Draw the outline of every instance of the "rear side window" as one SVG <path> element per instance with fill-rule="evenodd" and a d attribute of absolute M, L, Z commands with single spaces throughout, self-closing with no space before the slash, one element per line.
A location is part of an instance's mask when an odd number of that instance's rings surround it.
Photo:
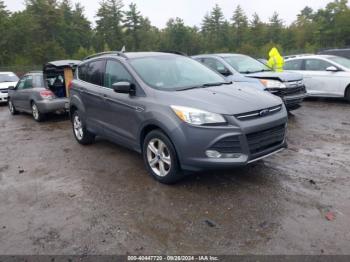
<path fill-rule="evenodd" d="M 105 82 L 104 80 L 105 87 L 112 88 L 113 83 L 122 82 L 133 82 L 133 80 L 131 76 L 127 70 L 125 69 L 123 65 L 116 61 L 110 60 L 108 61 L 107 61 L 105 77 L 104 78 Z"/>
<path fill-rule="evenodd" d="M 103 78 L 105 67 L 105 61 L 103 60 L 98 60 L 79 66 L 78 73 L 79 79 L 96 85 L 103 86 Z"/>
<path fill-rule="evenodd" d="M 33 76 L 29 75 L 31 76 L 27 76 L 25 81 L 24 88 L 24 89 L 28 89 L 33 88 Z"/>
<path fill-rule="evenodd" d="M 286 70 L 302 70 L 302 64 L 303 60 L 299 60 L 301 59 L 298 60 L 286 61 L 284 68 Z"/>
<path fill-rule="evenodd" d="M 99 60 L 97 61 L 89 62 L 86 74 L 87 82 L 91 83 L 96 85 L 103 86 L 103 76 L 105 68 L 105 61 L 103 60 Z"/>
<path fill-rule="evenodd" d="M 305 70 L 310 71 L 326 71 L 327 68 L 333 65 L 323 60 L 317 59 L 308 59 L 306 60 L 305 61 Z"/>
<path fill-rule="evenodd" d="M 80 80 L 87 81 L 86 76 L 88 75 L 86 74 L 87 70 L 88 64 L 84 64 L 80 66 L 79 65 L 78 72 L 78 76 Z"/>

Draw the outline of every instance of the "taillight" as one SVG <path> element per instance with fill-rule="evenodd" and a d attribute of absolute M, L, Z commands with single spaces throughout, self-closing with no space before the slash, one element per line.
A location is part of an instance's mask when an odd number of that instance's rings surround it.
<path fill-rule="evenodd" d="M 71 89 L 72 87 L 72 81 L 69 81 L 68 84 L 68 89 Z"/>
<path fill-rule="evenodd" d="M 53 92 L 49 90 L 43 90 L 45 91 L 40 91 L 40 96 L 44 99 L 53 99 L 55 96 Z"/>

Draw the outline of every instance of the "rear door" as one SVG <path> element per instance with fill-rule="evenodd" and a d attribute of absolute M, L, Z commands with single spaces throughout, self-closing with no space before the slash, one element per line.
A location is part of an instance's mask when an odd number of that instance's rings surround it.
<path fill-rule="evenodd" d="M 21 78 L 17 84 L 15 90 L 9 92 L 11 97 L 11 100 L 14 106 L 18 109 L 22 109 L 22 107 L 20 97 L 21 92 L 24 88 L 26 79 L 26 76 L 25 76 Z"/>
<path fill-rule="evenodd" d="M 27 111 L 31 111 L 31 100 L 30 102 L 31 95 L 33 91 L 34 81 L 33 75 L 28 75 L 25 82 L 24 88 L 20 93 L 20 98 L 22 102 L 21 102 L 23 105 L 23 109 Z"/>
<path fill-rule="evenodd" d="M 107 105 L 103 97 L 103 76 L 106 62 L 105 59 L 98 59 L 83 65 L 79 70 L 79 78 L 85 82 L 84 84 L 80 86 L 81 98 L 83 101 L 85 108 L 85 114 L 87 125 L 93 129 L 98 130 L 98 134 L 99 133 L 103 132 L 104 123 L 102 119 L 102 116 L 106 110 Z"/>

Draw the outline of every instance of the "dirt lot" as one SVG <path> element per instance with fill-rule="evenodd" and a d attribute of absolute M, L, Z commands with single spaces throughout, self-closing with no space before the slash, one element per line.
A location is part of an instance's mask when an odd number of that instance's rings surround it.
<path fill-rule="evenodd" d="M 102 140 L 91 146 L 85 147 L 78 145 L 73 138 L 70 123 L 65 117 L 58 117 L 41 124 L 36 123 L 27 115 L 10 116 L 6 106 L 0 106 L 0 160 L 0 254 L 209 254 L 350 254 L 350 104 L 339 101 L 321 101 L 314 100 L 306 102 L 303 108 L 295 112 L 289 122 L 289 150 L 249 167 L 223 172 L 214 172 L 193 175 L 175 186 L 165 186 L 154 181 L 145 171 L 141 157 L 135 153 Z"/>

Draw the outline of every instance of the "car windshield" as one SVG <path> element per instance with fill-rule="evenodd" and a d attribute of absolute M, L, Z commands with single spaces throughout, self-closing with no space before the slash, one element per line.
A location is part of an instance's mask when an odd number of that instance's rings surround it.
<path fill-rule="evenodd" d="M 330 57 L 329 59 L 334 62 L 341 65 L 342 66 L 347 68 L 350 69 L 350 59 L 345 58 L 341 57 Z"/>
<path fill-rule="evenodd" d="M 233 55 L 235 56 L 224 57 L 224 60 L 229 64 L 237 71 L 240 73 L 245 74 L 256 73 L 258 72 L 271 71 L 271 69 L 259 61 L 248 56 L 242 55 Z"/>
<path fill-rule="evenodd" d="M 218 85 L 225 83 L 225 79 L 221 76 L 195 60 L 183 56 L 167 55 L 159 56 L 130 59 L 130 64 L 146 84 L 156 89 L 170 91 L 176 91 L 199 87 L 198 88 L 207 86 Z"/>
<path fill-rule="evenodd" d="M 0 80 L 1 84 L 3 82 L 17 82 L 19 80 L 17 76 L 16 75 L 12 73 L 7 73 L 9 74 L 0 74 Z"/>

